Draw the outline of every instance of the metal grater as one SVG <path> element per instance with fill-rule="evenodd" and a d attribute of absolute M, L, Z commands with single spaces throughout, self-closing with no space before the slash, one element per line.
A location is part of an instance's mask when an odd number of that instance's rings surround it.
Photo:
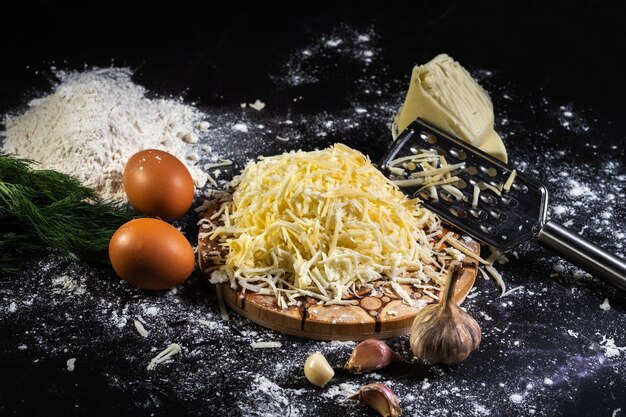
<path fill-rule="evenodd" d="M 508 251 L 528 240 L 535 238 L 542 244 L 554 250 L 564 257 L 592 274 L 621 289 L 626 290 L 626 261 L 605 251 L 596 245 L 552 220 L 547 221 L 548 192 L 544 185 L 530 176 L 517 172 L 509 190 L 501 190 L 502 185 L 506 183 L 514 169 L 462 140 L 436 128 L 418 118 L 397 138 L 379 163 L 380 170 L 391 180 L 407 179 L 408 174 L 399 175 L 389 166 L 390 162 L 398 158 L 417 154 L 422 150 L 435 152 L 445 157 L 449 164 L 465 163 L 455 175 L 461 179 L 454 186 L 463 193 L 460 199 L 445 190 L 438 189 L 438 201 L 432 201 L 426 190 L 419 192 L 419 186 L 400 187 L 408 196 L 420 198 L 428 208 L 441 217 L 444 221 L 476 239 L 482 243 L 502 251 Z M 480 188 L 479 200 L 475 209 L 472 205 L 474 184 Z"/>

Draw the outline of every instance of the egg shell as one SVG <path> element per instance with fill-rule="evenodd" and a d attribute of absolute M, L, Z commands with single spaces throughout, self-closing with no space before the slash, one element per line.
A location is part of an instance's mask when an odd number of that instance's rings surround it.
<path fill-rule="evenodd" d="M 159 290 L 171 288 L 185 281 L 193 272 L 195 264 L 194 252 L 190 244 L 181 232 L 169 224 L 161 220 L 150 218 L 142 218 L 130 221 L 121 226 L 112 236 L 109 246 L 109 257 L 112 265 L 117 274 L 130 284 L 140 288 L 152 290 Z"/>
<path fill-rule="evenodd" d="M 123 181 L 125 191 L 130 202 L 137 211 L 152 216 L 156 216 L 166 220 L 170 220 L 185 214 L 192 204 L 194 197 L 194 182 L 189 172 L 183 163 L 174 156 L 164 151 L 153 149 L 147 149 L 136 153 L 129 159 L 124 168 Z"/>

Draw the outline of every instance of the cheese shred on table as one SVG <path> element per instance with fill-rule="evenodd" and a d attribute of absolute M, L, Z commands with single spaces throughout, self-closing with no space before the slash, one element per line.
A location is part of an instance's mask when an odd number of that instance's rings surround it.
<path fill-rule="evenodd" d="M 345 296 L 355 292 L 363 285 L 381 279 L 390 287 L 399 287 L 397 279 L 411 276 L 413 284 L 441 284 L 444 276 L 444 260 L 450 258 L 446 251 L 439 252 L 432 239 L 441 235 L 441 224 L 439 218 L 419 204 L 419 200 L 407 198 L 395 185 L 381 174 L 363 154 L 344 145 L 337 144 L 327 149 L 311 152 L 295 151 L 272 157 L 263 157 L 257 162 L 250 162 L 233 184 L 236 188 L 231 200 L 223 203 L 217 215 L 208 220 L 202 231 L 222 246 L 223 254 L 222 265 L 212 271 L 212 283 L 229 281 L 232 287 L 276 296 L 279 305 L 285 307 L 298 303 L 298 297 L 310 296 L 326 304 L 340 304 Z"/>

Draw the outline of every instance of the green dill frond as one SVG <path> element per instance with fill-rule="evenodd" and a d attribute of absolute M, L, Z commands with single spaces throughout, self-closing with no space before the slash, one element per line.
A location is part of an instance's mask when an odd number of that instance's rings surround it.
<path fill-rule="evenodd" d="M 119 226 L 136 217 L 136 213 L 127 205 L 120 202 L 101 200 L 94 190 L 84 186 L 75 178 L 65 174 L 51 170 L 36 170 L 31 167 L 35 162 L 6 155 L 0 155 L 0 274 L 15 272 L 17 261 L 26 255 L 30 255 L 52 248 L 56 249 L 65 254 L 74 254 L 82 258 L 92 260 L 105 259 L 110 238 Z"/>

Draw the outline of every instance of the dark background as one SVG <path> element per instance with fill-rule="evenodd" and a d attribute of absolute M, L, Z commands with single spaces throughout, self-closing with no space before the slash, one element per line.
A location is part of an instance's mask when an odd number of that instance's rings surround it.
<path fill-rule="evenodd" d="M 504 2 L 427 1 L 392 7 L 390 3 L 374 6 L 337 3 L 323 7 L 300 2 L 291 10 L 259 2 L 252 5 L 222 4 L 217 11 L 179 1 L 165 5 L 101 2 L 91 6 L 81 2 L 43 1 L 0 5 L 0 114 L 24 110 L 27 100 L 51 89 L 52 67 L 80 69 L 87 66 L 127 65 L 137 69 L 135 81 L 160 94 L 182 94 L 203 106 L 232 106 L 257 97 L 267 97 L 274 87 L 267 74 L 278 72 L 283 61 L 274 58 L 341 24 L 362 27 L 372 25 L 380 38 L 389 79 L 407 80 L 408 69 L 444 50 L 469 68 L 489 68 L 498 74 L 492 83 L 547 96 L 555 103 L 569 103 L 592 117 L 598 141 L 617 147 L 616 158 L 623 158 L 626 104 L 626 32 L 619 3 L 602 1 L 572 2 L 525 1 L 504 6 Z M 157 415 L 238 415 L 227 406 L 231 399 L 244 394 L 245 383 L 228 378 L 228 367 L 212 389 L 224 393 L 221 401 L 201 401 L 170 390 L 167 381 L 135 381 L 126 388 L 110 388 L 95 363 L 88 364 L 94 373 L 77 373 L 74 385 L 58 372 L 58 363 L 42 361 L 36 367 L 21 353 L 13 353 L 21 333 L 30 327 L 33 317 L 23 317 L 21 322 L 4 321 L 0 326 L 0 414 L 43 415 L 103 415 L 149 415 L 155 409 L 137 407 L 134 398 L 143 398 L 144 390 L 154 389 L 161 400 Z M 587 329 L 602 327 L 584 312 L 598 307 L 595 300 L 610 296 L 620 324 L 624 322 L 624 296 L 593 279 L 583 281 L 580 306 L 567 298 L 581 283 L 559 278 L 545 286 L 554 293 L 555 307 L 541 313 L 519 306 L 513 316 L 499 315 L 494 326 L 517 320 L 520 338 L 526 338 L 534 348 L 519 356 L 507 357 L 508 365 L 481 358 L 458 377 L 471 379 L 482 370 L 498 374 L 522 375 L 533 358 L 549 346 L 565 368 L 583 367 L 569 351 L 558 354 L 561 342 L 583 346 L 582 341 L 543 336 L 547 329 L 564 325 L 558 318 L 560 307 L 581 316 Z M 607 386 L 583 382 L 558 387 L 558 394 L 542 404 L 554 415 L 607 416 L 620 405 L 624 414 L 626 386 L 623 375 Z M 322 78 L 318 85 L 306 85 L 280 92 L 274 99 L 274 112 L 284 109 L 311 114 L 345 107 L 351 74 L 350 68 Z M 523 263 L 511 273 L 511 285 L 526 285 L 538 278 L 543 252 L 532 244 L 524 249 Z M 538 131 L 548 126 L 551 115 L 526 114 L 524 102 L 512 114 L 518 123 L 535 124 Z M 25 272 L 2 283 L 3 296 L 19 296 L 21 282 L 33 284 L 38 276 Z M 315 407 L 311 415 L 333 415 L 344 410 L 331 405 Z M 129 340 L 102 339 L 108 353 L 128 344 Z M 225 358 L 237 354 L 237 345 L 224 340 L 216 347 L 225 351 Z M 484 357 L 498 358 L 499 346 L 486 340 Z M 525 415 L 529 412 L 499 406 L 493 415 Z M 624 201 L 619 199 L 615 220 L 624 225 Z M 374 138 L 382 135 L 387 127 L 381 125 L 366 133 Z M 577 158 L 593 158 L 582 151 L 563 163 L 575 163 Z M 501 312 L 496 302 L 485 310 L 495 317 Z M 567 144 L 568 137 L 554 137 L 554 144 Z M 290 104 L 296 96 L 306 96 L 305 103 Z M 301 401 L 324 402 L 311 395 Z M 84 346 L 89 346 L 90 334 L 83 334 Z M 293 338 L 285 339 L 294 345 L 305 344 Z M 539 320 L 539 327 L 521 325 Z M 93 338 L 104 337 L 93 328 Z M 130 294 L 120 293 L 115 297 L 130 298 Z M 72 404 L 82 399 L 80 410 Z M 529 156 L 542 158 L 541 152 Z M 400 368 L 395 374 L 406 376 Z M 615 244 L 609 239 L 602 244 Z"/>
<path fill-rule="evenodd" d="M 487 2 L 421 1 L 392 6 L 385 3 L 372 7 L 361 3 L 343 4 L 321 7 L 302 2 L 292 8 L 259 3 L 245 6 L 228 2 L 221 3 L 218 11 L 183 2 L 161 6 L 149 3 L 138 5 L 132 2 L 103 2 L 88 6 L 80 2 L 43 1 L 39 2 L 17 2 L 1 6 L 2 69 L 3 81 L 0 92 L 3 110 L 21 103 L 15 93 L 33 87 L 32 72 L 25 71 L 25 67 L 48 69 L 50 63 L 109 65 L 113 59 L 116 64 L 145 68 L 145 83 L 158 82 L 160 90 L 178 91 L 189 88 L 192 96 L 210 104 L 226 92 L 225 98 L 264 91 L 268 82 L 266 75 L 278 62 L 271 61 L 277 52 L 296 45 L 301 38 L 323 32 L 341 22 L 354 25 L 374 23 L 378 32 L 384 39 L 392 76 L 405 77 L 407 67 L 445 51 L 468 66 L 479 65 L 486 68 L 498 68 L 506 78 L 523 87 L 543 87 L 557 98 L 575 96 L 577 102 L 590 103 L 616 116 L 624 109 L 626 32 L 619 2 L 603 1 L 563 1 Z"/>

